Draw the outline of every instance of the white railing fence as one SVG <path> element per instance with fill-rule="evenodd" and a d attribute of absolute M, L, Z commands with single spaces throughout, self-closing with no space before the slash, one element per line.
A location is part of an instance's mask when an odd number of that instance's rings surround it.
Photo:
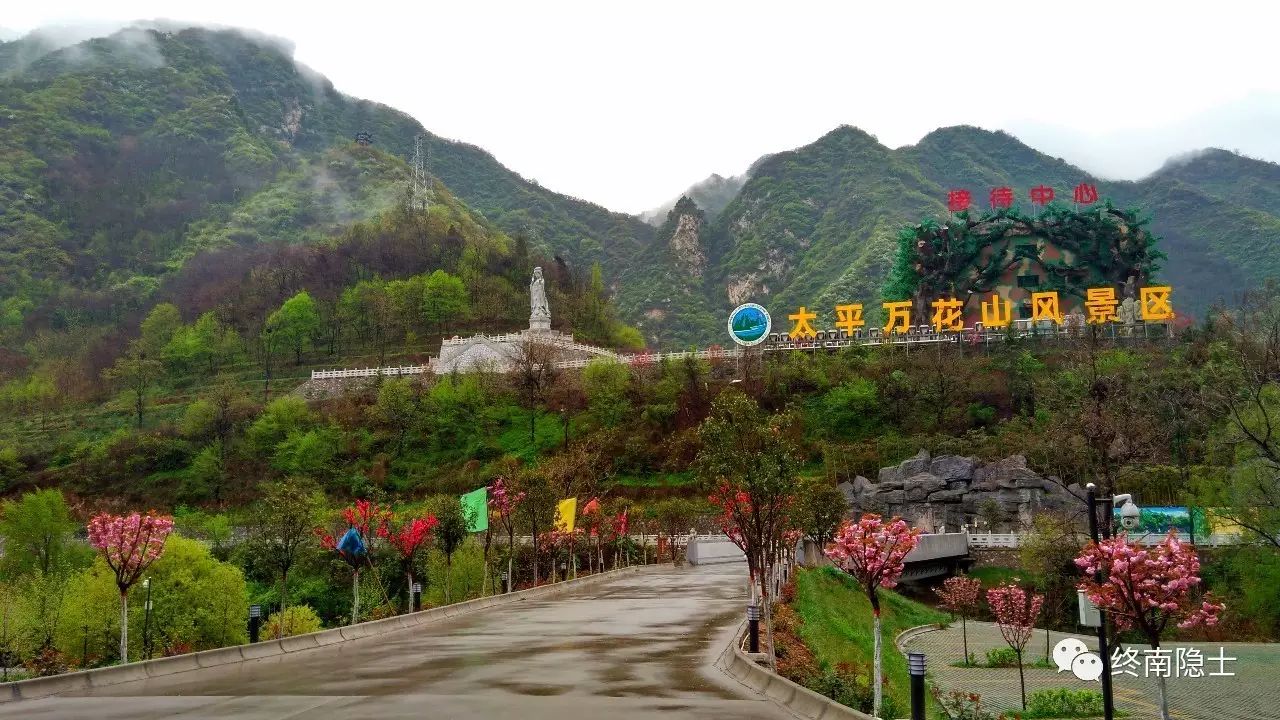
<path fill-rule="evenodd" d="M 968 548 L 973 549 L 1006 548 L 1020 548 L 1031 533 L 968 533 Z M 1197 534 L 1194 539 L 1196 546 L 1218 547 L 1238 544 L 1242 541 L 1239 535 L 1231 534 L 1214 533 L 1207 535 Z M 1147 533 L 1140 535 L 1129 534 L 1130 539 L 1146 546 L 1155 546 L 1165 539 L 1166 533 Z M 1179 534 L 1182 540 L 1190 542 L 1191 538 L 1185 534 Z"/>
<path fill-rule="evenodd" d="M 352 369 L 320 370 L 312 370 L 311 379 L 350 378 L 384 376 L 419 375 L 431 372 L 431 363 L 423 365 L 368 368 Z"/>

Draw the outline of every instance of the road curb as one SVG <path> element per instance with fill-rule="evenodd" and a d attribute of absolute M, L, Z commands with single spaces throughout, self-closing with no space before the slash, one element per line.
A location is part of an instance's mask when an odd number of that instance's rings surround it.
<path fill-rule="evenodd" d="M 894 641 L 896 646 L 900 653 L 905 657 L 906 653 L 906 644 L 916 638 L 931 632 L 936 632 L 942 629 L 936 623 L 912 627 L 899 632 Z"/>
<path fill-rule="evenodd" d="M 722 653 L 716 664 L 717 668 L 757 694 L 761 695 L 795 715 L 810 720 L 879 720 L 872 716 L 853 709 L 795 683 L 754 662 L 740 647 L 746 625 L 745 620 L 734 634 L 731 642 Z"/>
<path fill-rule="evenodd" d="M 552 597 L 571 590 L 657 566 L 645 565 L 628 567 L 510 593 L 480 598 L 412 613 L 277 640 L 220 648 L 157 659 L 0 684 L 0 704 L 30 700 L 161 676 L 193 671 L 314 649 L 377 635 L 396 632 L 485 609 L 504 606 L 536 598 Z"/>

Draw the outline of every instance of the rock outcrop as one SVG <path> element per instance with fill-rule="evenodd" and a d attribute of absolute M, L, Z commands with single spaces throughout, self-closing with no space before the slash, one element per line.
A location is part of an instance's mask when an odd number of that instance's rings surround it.
<path fill-rule="evenodd" d="M 1017 455 L 989 463 L 970 457 L 947 455 L 932 457 L 925 449 L 896 466 L 882 468 L 876 481 L 860 476 L 839 485 L 853 512 L 871 512 L 901 516 L 916 526 L 935 530 L 945 527 L 949 531 L 958 531 L 962 526 L 975 527 L 976 522 L 995 523 L 996 531 L 1028 523 L 1036 512 L 1072 509 L 1085 495 L 1079 485 L 1064 486 L 1054 478 L 1047 478 L 1028 468 L 1024 456 Z"/>

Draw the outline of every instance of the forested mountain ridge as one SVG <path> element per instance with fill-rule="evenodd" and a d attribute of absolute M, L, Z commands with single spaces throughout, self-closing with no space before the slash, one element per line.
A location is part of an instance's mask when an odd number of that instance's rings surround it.
<path fill-rule="evenodd" d="M 829 315 L 835 301 L 877 302 L 895 251 L 897 230 L 926 216 L 943 217 L 948 189 L 970 189 L 975 206 L 985 206 L 990 188 L 1010 185 L 1019 204 L 1029 208 L 1028 191 L 1039 184 L 1055 188 L 1057 201 L 1071 203 L 1073 187 L 1083 182 L 1096 185 L 1101 197 L 1148 213 L 1168 258 L 1159 277 L 1175 286 L 1178 310 L 1198 317 L 1214 302 L 1231 302 L 1233 294 L 1280 273 L 1280 166 L 1215 148 L 1177 159 L 1139 182 L 1101 180 L 1061 159 L 1037 151 L 1008 134 L 964 126 L 937 129 L 913 145 L 890 149 L 862 131 L 845 125 L 806 146 L 760 159 L 733 200 L 712 221 L 707 287 L 713 311 L 722 312 L 738 302 L 753 300 L 788 310 L 803 304 Z"/>
<path fill-rule="evenodd" d="M 603 251 L 574 254 L 538 241 L 540 227 L 571 226 L 582 244 L 628 222 L 627 217 L 547 192 L 521 180 L 474 147 L 425 136 L 440 170 L 431 174 L 429 212 L 406 210 L 410 171 L 405 160 L 422 125 L 400 112 L 338 94 L 327 81 L 293 62 L 287 45 L 234 31 L 134 29 L 60 48 L 35 35 L 0 45 L 0 407 L 33 408 L 38 397 L 76 401 L 100 397 L 102 372 L 127 359 L 140 323 L 158 305 L 170 303 L 178 315 L 165 323 L 205 323 L 206 341 L 230 332 L 237 339 L 225 362 L 269 359 L 263 333 L 282 303 L 305 293 L 322 320 L 303 345 L 339 364 L 351 341 L 380 359 L 388 348 L 421 355 L 441 332 L 508 331 L 527 323 L 526 283 L 532 263 L 546 264 L 558 325 L 594 342 L 633 345 L 639 340 L 617 324 L 602 281 L 593 281 L 590 261 Z M 499 215 L 516 233 L 514 237 L 454 194 L 440 176 L 454 177 L 478 199 L 518 186 L 529 198 L 552 197 L 530 221 Z M 461 313 L 430 321 L 419 300 L 391 296 L 424 292 L 424 279 L 436 270 L 456 280 L 467 293 Z M 411 316 L 369 325 L 369 315 L 391 309 Z M 340 342 L 336 335 L 340 318 L 356 323 Z M 357 130 L 373 133 L 372 146 L 352 142 Z M 153 343 L 151 360 L 169 344 Z M 632 218 L 629 223 L 651 235 L 649 227 Z M 581 212 L 572 220 L 564 206 Z"/>
<path fill-rule="evenodd" d="M 891 150 L 858 128 L 840 127 L 807 146 L 763 157 L 742 177 L 709 179 L 686 193 L 697 211 L 697 276 L 689 275 L 686 233 L 676 236 L 668 211 L 653 219 L 664 227 L 551 191 L 512 172 L 481 148 L 427 134 L 417 120 L 391 108 L 342 95 L 324 78 L 294 62 L 288 43 L 237 31 L 138 28 L 60 48 L 36 34 L 0 46 L 0 330 L 9 345 L 84 321 L 85 308 L 107 304 L 140 310 L 156 302 L 164 281 L 204 250 L 265 243 L 317 243 L 334 237 L 353 222 L 373 217 L 402 201 L 414 136 L 423 135 L 427 170 L 496 231 L 522 238 L 531 252 L 561 259 L 582 278 L 596 261 L 624 319 L 640 327 L 651 344 L 668 347 L 719 341 L 719 319 L 732 304 L 749 298 L 785 309 L 802 304 L 826 309 L 839 299 L 875 303 L 892 262 L 899 227 L 942 213 L 947 189 L 968 187 L 979 205 L 992 185 L 1011 185 L 1022 204 L 1031 185 L 1052 185 L 1065 200 L 1078 182 L 1095 182 L 1103 196 L 1150 212 L 1169 258 L 1162 276 L 1176 286 L 1178 309 L 1198 315 L 1227 292 L 1280 272 L 1277 166 L 1215 149 L 1179 159 L 1141 182 L 1104 182 L 1058 158 L 1039 153 L 1008 134 L 969 127 L 940 128 L 913 145 Z M 374 151 L 355 150 L 350 140 L 359 130 L 372 133 Z"/>

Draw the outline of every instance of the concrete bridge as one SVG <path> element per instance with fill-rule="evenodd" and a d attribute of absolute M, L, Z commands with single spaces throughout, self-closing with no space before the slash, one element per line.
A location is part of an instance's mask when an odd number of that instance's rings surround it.
<path fill-rule="evenodd" d="M 968 535 L 964 533 L 921 534 L 917 547 L 905 558 L 905 568 L 901 579 L 906 582 L 916 581 L 954 574 L 969 567 L 973 563 L 968 551 Z M 692 565 L 712 565 L 734 562 L 745 562 L 745 557 L 741 550 L 724 535 L 700 535 L 689 538 L 685 559 Z M 828 562 L 817 545 L 806 540 L 802 542 L 797 552 L 797 560 L 803 564 L 814 565 Z"/>
<path fill-rule="evenodd" d="M 576 717 L 780 720 L 796 716 L 714 665 L 734 640 L 743 618 L 747 595 L 745 569 L 740 564 L 693 568 L 647 566 L 561 584 L 560 589 L 516 593 L 306 636 L 0 686 L 0 720 L 146 720 L 164 718 L 262 720 L 356 718 L 519 718 L 523 720 L 559 720 Z"/>

